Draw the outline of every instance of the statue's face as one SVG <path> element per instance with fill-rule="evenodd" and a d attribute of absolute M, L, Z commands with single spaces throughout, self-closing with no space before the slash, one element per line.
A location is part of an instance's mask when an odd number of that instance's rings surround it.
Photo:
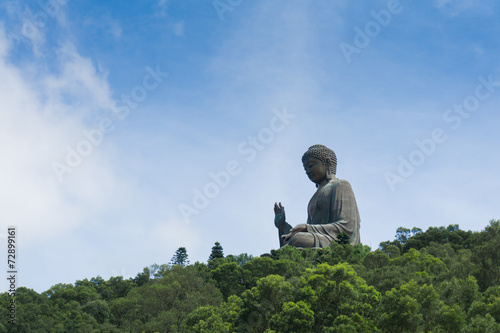
<path fill-rule="evenodd" d="M 310 158 L 306 160 L 303 164 L 306 173 L 310 180 L 317 184 L 321 183 L 321 182 L 327 178 L 327 166 L 320 160 L 314 157 L 310 157 Z"/>

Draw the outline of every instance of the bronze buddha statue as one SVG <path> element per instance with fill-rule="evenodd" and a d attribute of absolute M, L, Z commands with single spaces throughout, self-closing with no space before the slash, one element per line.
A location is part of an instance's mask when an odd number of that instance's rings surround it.
<path fill-rule="evenodd" d="M 333 241 L 337 241 L 339 233 L 344 232 L 349 236 L 351 245 L 357 245 L 360 241 L 359 229 L 360 225 L 360 218 L 354 195 L 351 186 L 347 181 L 336 178 L 336 171 L 337 161 L 335 153 L 324 145 L 312 145 L 305 153 L 302 158 L 302 162 L 307 175 L 311 181 L 315 183 L 317 188 L 308 205 L 308 213 L 307 224 L 300 224 L 293 228 L 286 220 L 284 207 L 276 202 L 274 206 L 275 218 L 275 224 L 279 231 L 280 246 L 288 245 L 300 248 L 316 248 L 327 247 Z"/>

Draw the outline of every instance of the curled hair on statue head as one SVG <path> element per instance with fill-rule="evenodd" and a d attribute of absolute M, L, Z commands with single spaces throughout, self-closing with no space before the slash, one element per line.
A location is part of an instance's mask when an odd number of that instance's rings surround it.
<path fill-rule="evenodd" d="M 337 159 L 334 151 L 329 148 L 321 144 L 317 144 L 312 146 L 306 151 L 302 157 L 302 162 L 305 163 L 311 156 L 318 159 L 325 165 L 329 165 L 330 171 L 333 175 L 336 175 Z"/>

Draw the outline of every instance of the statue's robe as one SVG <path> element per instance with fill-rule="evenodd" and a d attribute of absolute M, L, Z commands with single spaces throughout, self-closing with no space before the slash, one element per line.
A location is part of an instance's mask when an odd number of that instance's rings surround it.
<path fill-rule="evenodd" d="M 307 233 L 311 234 L 314 239 L 314 243 L 313 247 L 327 247 L 332 241 L 337 240 L 338 233 L 345 232 L 350 238 L 350 245 L 357 245 L 360 241 L 359 229 L 360 227 L 360 217 L 353 191 L 349 182 L 345 180 L 337 179 L 332 179 L 326 184 L 318 188 L 316 192 L 311 199 L 308 206 Z M 293 228 L 286 222 L 283 234 L 287 234 Z M 287 242 L 291 245 L 294 244 L 294 237 L 300 237 L 301 233 L 297 233 Z M 285 245 L 280 238 L 281 246 Z"/>

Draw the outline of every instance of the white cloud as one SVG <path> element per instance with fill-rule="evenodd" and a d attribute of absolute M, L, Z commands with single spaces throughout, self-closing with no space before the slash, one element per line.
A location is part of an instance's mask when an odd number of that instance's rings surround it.
<path fill-rule="evenodd" d="M 435 0 L 435 6 L 439 8 L 441 8 L 448 4 L 452 2 L 451 0 Z"/>
<path fill-rule="evenodd" d="M 93 154 L 87 157 L 80 167 L 71 174 L 67 174 L 67 183 L 59 184 L 51 168 L 52 160 L 64 160 L 66 146 L 71 146 L 83 138 L 82 131 L 85 127 L 83 120 L 91 123 L 91 118 L 101 110 L 110 109 L 114 105 L 106 79 L 105 73 L 98 73 L 89 59 L 81 57 L 73 46 L 67 44 L 59 50 L 60 74 L 41 74 L 35 77 L 32 73 L 20 69 L 5 61 L 9 47 L 4 32 L 0 29 L 0 102 L 0 154 L 5 162 L 0 165 L 0 198 L 3 208 L 0 214 L 0 219 L 6 223 L 16 225 L 21 229 L 25 241 L 36 240 L 41 241 L 78 225 L 103 208 L 111 200 L 114 181 L 104 154 L 100 151 L 103 147 L 95 148 Z"/>
<path fill-rule="evenodd" d="M 111 91 L 107 79 L 108 71 L 98 71 L 90 59 L 86 58 L 80 56 L 75 48 L 72 44 L 67 43 L 62 46 L 58 53 L 60 61 L 61 74 L 55 75 L 48 75 L 43 84 L 43 88 L 45 93 L 49 99 L 49 102 L 59 106 L 67 100 L 69 96 L 80 102 L 85 102 L 76 104 L 89 111 L 108 110 L 114 109 L 115 103 L 111 96 Z"/>
<path fill-rule="evenodd" d="M 5 57 L 11 46 L 8 41 L 6 36 L 4 32 L 4 28 L 3 24 L 0 24 L 0 59 L 6 58 Z"/>
<path fill-rule="evenodd" d="M 158 0 L 159 13 L 158 14 L 163 17 L 164 16 L 167 14 L 168 4 L 169 6 L 169 0 Z"/>
<path fill-rule="evenodd" d="M 167 5 L 168 4 L 168 0 L 158 0 L 158 5 L 161 7 L 163 7 Z"/>
<path fill-rule="evenodd" d="M 461 15 L 465 14 L 476 15 L 481 15 L 488 16 L 494 14 L 494 10 L 495 2 L 492 0 L 481 1 L 469 0 L 435 0 L 435 6 L 447 12 L 452 17 Z"/>
<path fill-rule="evenodd" d="M 112 35 L 116 38 L 120 38 L 122 35 L 122 29 L 119 23 L 115 20 L 112 20 L 109 22 Z"/>
<path fill-rule="evenodd" d="M 173 30 L 175 35 L 180 37 L 184 35 L 184 21 L 181 21 L 173 25 Z"/>
<path fill-rule="evenodd" d="M 95 29 L 101 31 L 106 35 L 110 35 L 116 39 L 120 39 L 122 36 L 123 30 L 121 25 L 119 21 L 112 17 L 110 14 L 106 13 L 98 17 L 86 17 L 84 20 L 84 25 L 90 27 L 91 29 Z M 64 22 L 60 23 L 64 25 Z"/>

